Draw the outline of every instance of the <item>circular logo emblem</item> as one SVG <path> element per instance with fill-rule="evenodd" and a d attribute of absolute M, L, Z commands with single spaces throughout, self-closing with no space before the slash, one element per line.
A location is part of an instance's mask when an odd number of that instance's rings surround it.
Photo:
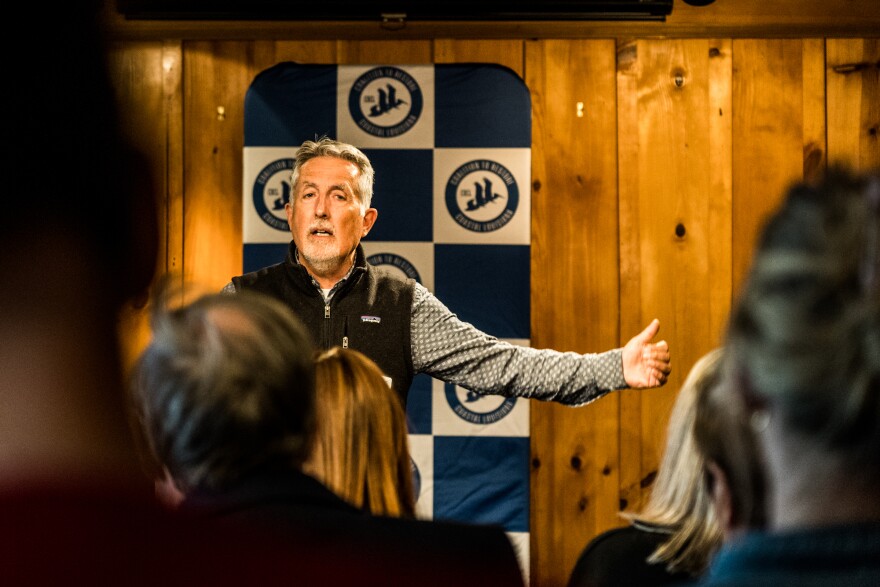
<path fill-rule="evenodd" d="M 416 268 L 405 258 L 393 253 L 378 253 L 372 255 L 367 258 L 367 262 L 374 266 L 378 266 L 382 265 L 391 266 L 401 271 L 405 276 L 413 279 L 421 283 L 420 276 Z"/>
<path fill-rule="evenodd" d="M 290 173 L 293 168 L 294 158 L 286 158 L 274 161 L 263 168 L 258 175 L 253 187 L 253 200 L 254 206 L 259 216 L 266 224 L 278 230 L 289 231 L 289 227 L 285 210 L 285 206 L 290 200 L 292 189 L 290 182 Z"/>
<path fill-rule="evenodd" d="M 464 228 L 476 232 L 489 232 L 497 230 L 504 226 L 514 217 L 519 201 L 518 186 L 512 173 L 501 164 L 490 160 L 481 159 L 467 162 L 456 169 L 447 182 L 445 193 L 445 199 L 448 211 L 454 220 Z"/>
<path fill-rule="evenodd" d="M 444 383 L 444 389 L 446 398 L 449 405 L 456 414 L 462 419 L 475 424 L 492 424 L 506 417 L 513 409 L 516 403 L 516 398 L 509 398 L 501 396 L 484 396 L 458 387 L 451 383 Z"/>
<path fill-rule="evenodd" d="M 423 108 L 423 96 L 417 81 L 405 71 L 391 66 L 382 66 L 370 70 L 361 75 L 352 85 L 349 95 L 349 111 L 357 126 L 369 134 L 382 138 L 391 138 L 399 136 L 410 130 L 417 123 Z"/>

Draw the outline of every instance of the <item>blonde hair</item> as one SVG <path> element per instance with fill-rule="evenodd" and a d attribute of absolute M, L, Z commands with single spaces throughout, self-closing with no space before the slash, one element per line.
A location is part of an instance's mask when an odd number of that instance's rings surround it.
<path fill-rule="evenodd" d="M 692 575 L 701 574 L 708 566 L 709 560 L 721 543 L 722 535 L 704 479 L 704 458 L 697 449 L 695 441 L 696 408 L 701 397 L 710 391 L 718 382 L 722 356 L 721 348 L 710 351 L 694 364 L 678 394 L 668 423 L 666 445 L 648 503 L 642 512 L 625 516 L 634 521 L 670 529 L 670 536 L 647 559 L 649 563 L 665 563 L 669 572 L 686 572 Z"/>
<path fill-rule="evenodd" d="M 313 454 L 305 469 L 351 504 L 377 515 L 413 517 L 415 511 L 411 460 L 409 451 L 405 411 L 397 394 L 386 381 L 377 365 L 357 350 L 335 347 L 318 354 L 316 361 L 316 405 L 318 432 Z"/>

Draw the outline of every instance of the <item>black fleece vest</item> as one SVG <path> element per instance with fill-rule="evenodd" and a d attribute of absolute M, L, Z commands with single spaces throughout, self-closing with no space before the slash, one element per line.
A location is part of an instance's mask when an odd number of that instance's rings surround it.
<path fill-rule="evenodd" d="M 405 406 L 413 375 L 411 344 L 411 323 L 414 280 L 400 277 L 383 268 L 367 264 L 362 247 L 357 248 L 354 271 L 335 293 L 327 305 L 305 268 L 296 261 L 295 245 L 291 241 L 286 261 L 232 279 L 237 291 L 249 289 L 266 293 L 285 302 L 305 325 L 317 347 L 326 349 L 332 346 L 348 346 L 369 356 L 392 381 L 392 385 Z"/>

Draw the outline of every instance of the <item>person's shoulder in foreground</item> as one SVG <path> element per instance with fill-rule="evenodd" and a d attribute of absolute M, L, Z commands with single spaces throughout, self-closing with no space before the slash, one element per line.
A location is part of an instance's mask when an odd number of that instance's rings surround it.
<path fill-rule="evenodd" d="M 632 524 L 626 526 L 609 530 L 595 537 L 582 552 L 569 579 L 568 587 L 625 587 L 639 585 L 643 586 L 684 585 L 694 583 L 693 577 L 685 572 L 669 573 L 664 564 L 650 564 L 646 561 L 670 535 L 668 529 Z"/>

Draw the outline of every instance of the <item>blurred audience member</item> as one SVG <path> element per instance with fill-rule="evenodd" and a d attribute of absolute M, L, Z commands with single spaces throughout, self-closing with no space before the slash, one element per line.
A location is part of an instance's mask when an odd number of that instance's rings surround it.
<path fill-rule="evenodd" d="M 121 139 L 98 14 L 103 2 L 69 2 L 48 7 L 28 2 L 16 7 L 16 20 L 34 25 L 39 52 L 24 47 L 21 36 L 3 35 L 7 82 L 0 128 L 10 144 L 2 159 L 5 194 L 0 222 L 0 461 L 0 583 L 13 586 L 43 585 L 144 586 L 278 584 L 272 582 L 271 549 L 251 549 L 231 535 L 203 531 L 201 526 L 168 514 L 155 500 L 149 478 L 142 473 L 127 411 L 117 331 L 119 311 L 135 299 L 144 299 L 157 265 L 158 235 L 156 202 L 148 164 Z"/>
<path fill-rule="evenodd" d="M 755 443 L 754 435 L 741 405 L 728 401 L 728 391 L 723 389 L 721 381 L 698 399 L 696 408 L 695 437 L 697 449 L 703 457 L 706 489 L 713 501 L 713 509 L 723 536 L 723 542 L 728 543 L 739 538 L 749 531 L 763 529 L 766 523 L 765 484 L 764 471 L 760 453 Z"/>
<path fill-rule="evenodd" d="M 304 327 L 282 302 L 254 291 L 232 296 L 216 292 L 177 307 L 157 304 L 153 322 L 153 338 L 133 370 L 133 388 L 148 439 L 158 461 L 164 466 L 185 497 L 178 510 L 185 515 L 211 521 L 222 527 L 277 537 L 289 546 L 289 561 L 297 568 L 296 582 L 320 579 L 320 584 L 385 585 L 523 585 L 513 546 L 502 528 L 370 515 L 350 504 L 302 470 L 316 442 L 316 419 L 314 351 Z"/>
<path fill-rule="evenodd" d="M 880 585 L 880 177 L 832 169 L 820 183 L 794 186 L 763 229 L 748 279 L 731 316 L 726 345 L 730 352 L 719 391 L 732 419 L 740 414 L 752 427 L 766 473 L 767 531 L 750 533 L 725 545 L 713 562 L 706 585 L 816 585 L 829 586 Z M 730 483 L 734 504 L 738 484 Z"/>
<path fill-rule="evenodd" d="M 375 363 L 357 350 L 334 347 L 319 354 L 316 363 L 316 390 L 317 442 L 305 470 L 316 477 L 341 497 L 356 507 L 377 515 L 415 517 L 412 464 L 408 444 L 406 416 L 398 395 L 390 386 Z"/>
<path fill-rule="evenodd" d="M 591 587 L 677 585 L 693 583 L 707 568 L 710 558 L 720 544 L 721 536 L 704 479 L 703 459 L 695 448 L 694 431 L 697 404 L 717 382 L 722 349 L 714 349 L 699 359 L 692 368 L 677 396 L 668 425 L 666 445 L 647 506 L 641 513 L 627 516 L 631 521 L 631 525 L 607 531 L 593 539 L 582 553 L 570 577 L 569 587 Z"/>

